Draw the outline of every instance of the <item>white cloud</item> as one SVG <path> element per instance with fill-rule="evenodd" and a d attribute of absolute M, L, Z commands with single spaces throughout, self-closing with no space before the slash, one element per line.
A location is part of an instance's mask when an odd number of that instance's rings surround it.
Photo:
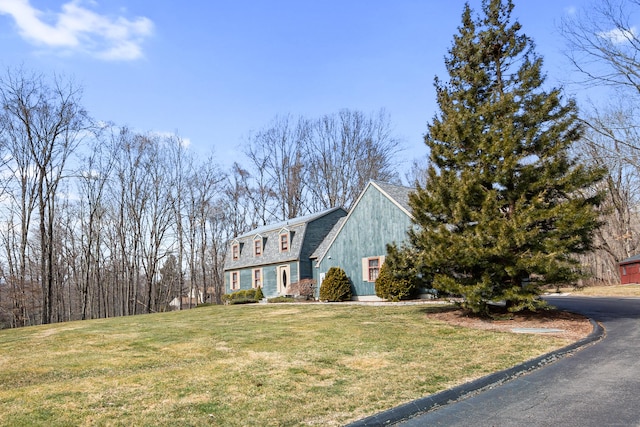
<path fill-rule="evenodd" d="M 175 139 L 179 142 L 182 147 L 187 148 L 191 145 L 191 139 L 180 136 L 174 132 L 160 131 L 153 131 L 149 134 L 163 139 Z"/>
<path fill-rule="evenodd" d="M 0 0 L 0 14 L 6 14 L 12 16 L 22 37 L 33 45 L 50 47 L 64 53 L 73 52 L 82 52 L 104 60 L 134 60 L 143 56 L 141 45 L 145 38 L 149 37 L 153 31 L 153 22 L 145 17 L 139 17 L 132 20 L 122 17 L 114 17 L 101 15 L 89 9 L 83 5 L 83 0 L 73 0 L 62 5 L 61 13 L 46 13 L 33 7 L 28 0 Z M 98 5 L 94 1 L 90 5 Z"/>
<path fill-rule="evenodd" d="M 637 36 L 637 32 L 635 27 L 633 27 L 629 30 L 624 30 L 617 28 L 611 30 L 606 32 L 602 32 L 597 35 L 600 37 L 608 40 L 614 44 L 621 44 L 626 43 L 632 40 Z"/>

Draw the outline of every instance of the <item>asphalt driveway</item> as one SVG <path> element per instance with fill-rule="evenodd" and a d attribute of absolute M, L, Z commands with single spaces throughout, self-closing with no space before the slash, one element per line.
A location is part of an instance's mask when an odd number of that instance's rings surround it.
<path fill-rule="evenodd" d="M 570 352 L 556 361 L 505 382 L 488 387 L 480 381 L 476 383 L 487 388 L 453 403 L 444 404 L 451 397 L 445 392 L 436 397 L 445 405 L 425 413 L 410 413 L 411 404 L 370 418 L 354 424 L 364 426 L 385 425 L 416 426 L 640 426 L 640 298 L 617 298 L 557 297 L 547 297 L 549 302 L 559 308 L 583 314 L 600 323 L 606 332 L 604 338 L 575 352 Z M 392 424 L 401 417 L 406 420 Z"/>

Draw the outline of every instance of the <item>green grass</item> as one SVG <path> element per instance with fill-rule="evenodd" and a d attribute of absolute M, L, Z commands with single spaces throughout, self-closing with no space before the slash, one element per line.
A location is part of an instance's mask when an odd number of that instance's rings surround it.
<path fill-rule="evenodd" d="M 171 313 L 67 323 L 0 331 L 0 425 L 95 426 L 215 425 L 226 426 L 248 426 L 340 425 L 510 366 L 567 344 L 566 340 L 550 337 L 482 331 L 451 326 L 425 318 L 426 306 L 373 306 L 316 304 L 286 305 L 215 306 Z"/>

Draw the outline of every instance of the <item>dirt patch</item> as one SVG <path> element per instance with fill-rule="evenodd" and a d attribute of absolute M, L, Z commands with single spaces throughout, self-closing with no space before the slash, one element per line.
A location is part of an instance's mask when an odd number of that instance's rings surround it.
<path fill-rule="evenodd" d="M 470 316 L 460 309 L 445 309 L 437 312 L 428 313 L 426 317 L 455 325 L 478 329 L 511 332 L 515 333 L 513 329 L 532 329 L 531 333 L 541 333 L 540 331 L 533 332 L 533 330 L 551 330 L 556 329 L 561 331 L 555 332 L 541 332 L 547 335 L 571 339 L 577 341 L 589 335 L 593 329 L 589 319 L 581 315 L 557 310 L 542 311 L 535 313 L 528 313 L 510 314 L 511 319 L 503 320 L 496 320 L 486 319 Z"/>

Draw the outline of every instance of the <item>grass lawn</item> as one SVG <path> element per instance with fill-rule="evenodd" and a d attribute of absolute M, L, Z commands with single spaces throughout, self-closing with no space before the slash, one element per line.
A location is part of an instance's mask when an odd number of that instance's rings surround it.
<path fill-rule="evenodd" d="M 640 297 L 640 284 L 629 284 L 627 285 L 594 286 L 585 287 L 581 289 L 569 288 L 564 288 L 560 290 L 563 292 L 567 292 L 577 296 L 590 296 L 613 297 Z"/>
<path fill-rule="evenodd" d="M 483 331 L 451 326 L 426 318 L 425 312 L 439 307 L 423 305 L 372 306 L 315 304 L 301 305 L 270 304 L 245 306 L 213 306 L 178 312 L 67 323 L 0 331 L 0 425 L 93 426 L 217 425 L 224 426 L 247 426 L 340 425 L 510 366 L 567 344 L 566 340 L 552 337 Z"/>

